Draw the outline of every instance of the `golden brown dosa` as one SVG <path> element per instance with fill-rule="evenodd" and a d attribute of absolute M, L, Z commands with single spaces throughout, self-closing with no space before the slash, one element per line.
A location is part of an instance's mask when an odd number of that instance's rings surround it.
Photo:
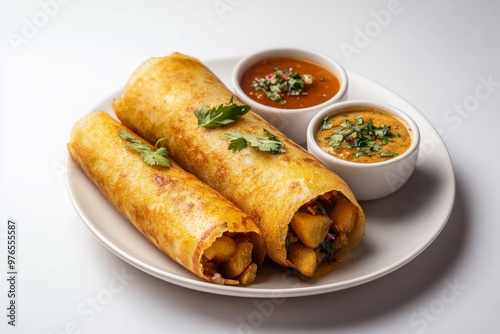
<path fill-rule="evenodd" d="M 247 271 L 245 277 L 224 277 L 219 271 L 218 264 L 205 258 L 205 252 L 217 239 L 229 237 L 239 243 L 244 241 L 252 243 L 252 270 L 261 265 L 265 255 L 264 244 L 258 228 L 250 218 L 232 203 L 197 178 L 183 170 L 170 158 L 171 167 L 151 166 L 146 164 L 138 154 L 126 148 L 130 143 L 121 138 L 118 133 L 124 126 L 103 111 L 85 116 L 76 123 L 72 131 L 68 149 L 75 162 L 100 190 L 110 203 L 150 241 L 171 258 L 198 276 L 209 281 L 221 284 L 231 284 L 250 283 L 255 276 Z"/>
<path fill-rule="evenodd" d="M 240 117 L 238 121 L 220 128 L 210 129 L 198 127 L 194 111 L 205 105 L 210 108 L 229 103 L 233 94 L 214 74 L 197 59 L 174 52 L 171 56 L 147 59 L 134 73 L 119 96 L 113 103 L 113 109 L 120 120 L 129 127 L 151 142 L 166 136 L 172 157 L 185 169 L 198 177 L 233 202 L 251 217 L 261 229 L 267 245 L 267 255 L 280 265 L 291 267 L 298 267 L 290 258 L 290 236 L 289 225 L 297 210 L 308 211 L 307 205 L 314 205 L 316 199 L 320 196 L 348 199 L 347 203 L 354 208 L 354 219 L 350 222 L 337 221 L 333 223 L 340 232 L 335 244 L 335 260 L 339 260 L 363 239 L 365 216 L 351 190 L 341 178 L 329 170 L 314 157 L 252 111 Z M 259 135 L 263 135 L 263 128 L 268 130 L 285 143 L 286 154 L 274 154 L 259 151 L 253 148 L 246 148 L 238 152 L 228 151 L 228 143 L 223 134 L 235 131 Z M 241 100 L 235 97 L 234 102 L 241 105 Z M 346 229 L 341 225 L 349 225 Z"/>

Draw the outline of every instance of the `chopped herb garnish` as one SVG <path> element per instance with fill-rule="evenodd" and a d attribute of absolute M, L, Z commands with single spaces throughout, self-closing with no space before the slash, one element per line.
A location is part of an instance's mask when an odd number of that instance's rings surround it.
<path fill-rule="evenodd" d="M 333 262 L 334 258 L 335 241 L 335 237 L 332 234 L 328 233 L 327 236 L 320 245 L 322 250 L 326 255 L 326 259 L 330 262 Z"/>
<path fill-rule="evenodd" d="M 291 252 L 291 242 L 290 238 L 287 237 L 285 240 L 285 247 L 287 254 Z"/>
<path fill-rule="evenodd" d="M 316 204 L 317 208 L 321 211 L 322 215 L 329 217 L 335 206 L 336 202 L 331 200 L 329 200 L 325 201 L 320 198 L 322 197 L 318 197 L 317 201 L 316 199 Z"/>
<path fill-rule="evenodd" d="M 251 85 L 256 90 L 261 90 L 265 93 L 267 98 L 273 101 L 279 101 L 280 104 L 286 104 L 285 96 L 294 96 L 307 95 L 306 86 L 313 84 L 314 80 L 313 76 L 308 74 L 302 75 L 290 68 L 282 70 L 275 66 L 274 71 L 261 78 L 256 78 Z"/>
<path fill-rule="evenodd" d="M 267 130 L 263 128 L 263 130 L 267 137 L 259 136 L 238 132 L 225 133 L 226 138 L 230 140 L 230 145 L 229 143 L 228 149 L 234 151 L 240 151 L 248 146 L 248 144 L 253 147 L 257 147 L 261 151 L 268 152 L 272 152 L 273 154 L 277 154 L 286 152 L 284 148 L 284 143 L 280 141 L 277 137 Z"/>
<path fill-rule="evenodd" d="M 357 151 L 354 156 L 357 157 L 374 154 L 380 150 L 383 146 L 392 141 L 392 138 L 398 136 L 391 133 L 391 126 L 383 125 L 376 127 L 371 119 L 366 123 L 362 116 L 356 116 L 353 122 L 347 119 L 341 122 L 339 126 L 334 130 L 333 135 L 324 138 L 329 141 L 326 144 L 334 149 L 339 149 L 343 145 L 348 148 L 353 148 Z M 382 152 L 376 154 L 382 157 L 392 157 L 397 155 L 397 153 L 389 152 Z M 331 127 L 325 128 L 325 124 L 328 120 L 325 117 L 321 130 L 327 130 L 333 128 Z"/>
<path fill-rule="evenodd" d="M 329 142 L 326 144 L 333 147 L 334 149 L 339 148 L 341 143 L 344 138 L 345 137 L 341 134 L 335 134 L 331 136 Z"/>
<path fill-rule="evenodd" d="M 330 121 L 328 116 L 326 116 L 323 120 L 322 127 L 321 125 L 321 130 L 327 130 L 332 128 L 333 126 L 333 125 Z"/>
<path fill-rule="evenodd" d="M 377 153 L 378 156 L 385 157 L 393 157 L 398 155 L 397 153 L 391 152 L 380 152 L 382 153 Z"/>
<path fill-rule="evenodd" d="M 153 149 L 147 144 L 142 142 L 125 129 L 121 129 L 118 134 L 121 138 L 133 144 L 124 147 L 139 154 L 145 162 L 149 165 L 154 166 L 156 165 L 166 167 L 170 167 L 171 165 L 170 161 L 167 159 L 168 153 L 167 148 L 163 147 L 159 147 L 166 138 L 162 138 L 157 141 Z"/>
<path fill-rule="evenodd" d="M 224 126 L 231 123 L 236 121 L 238 116 L 246 114 L 250 110 L 250 106 L 246 105 L 238 105 L 233 102 L 233 97 L 231 97 L 228 105 L 221 105 L 216 108 L 214 107 L 210 109 L 206 106 L 202 106 L 201 108 L 194 111 L 195 114 L 198 120 L 198 126 L 201 127 L 212 128 Z"/>

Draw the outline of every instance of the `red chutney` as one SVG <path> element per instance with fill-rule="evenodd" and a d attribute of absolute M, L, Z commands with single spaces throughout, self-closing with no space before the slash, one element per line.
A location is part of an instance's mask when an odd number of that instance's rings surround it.
<path fill-rule="evenodd" d="M 272 107 L 283 109 L 299 109 L 314 106 L 322 103 L 333 97 L 340 90 L 340 83 L 338 78 L 326 67 L 320 64 L 307 59 L 288 57 L 277 57 L 263 60 L 251 66 L 242 76 L 240 83 L 243 91 L 252 99 L 262 104 Z"/>

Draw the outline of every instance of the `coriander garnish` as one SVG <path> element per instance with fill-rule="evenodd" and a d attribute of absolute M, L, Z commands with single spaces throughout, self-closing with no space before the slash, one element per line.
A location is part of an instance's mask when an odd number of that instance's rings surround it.
<path fill-rule="evenodd" d="M 125 129 L 121 129 L 118 133 L 121 138 L 133 144 L 124 147 L 139 154 L 147 164 L 152 166 L 156 165 L 170 168 L 171 164 L 167 158 L 168 154 L 167 148 L 163 147 L 159 147 L 162 141 L 167 138 L 162 138 L 157 141 L 153 149 L 147 144 L 142 142 Z"/>
<path fill-rule="evenodd" d="M 321 125 L 321 130 L 327 130 L 332 128 L 333 124 L 329 121 L 329 117 L 327 115 L 323 120 L 322 127 Z"/>
<path fill-rule="evenodd" d="M 220 106 L 216 108 L 214 107 L 210 109 L 206 106 L 202 106 L 201 108 L 194 111 L 195 114 L 198 120 L 198 126 L 201 127 L 212 128 L 224 126 L 237 120 L 237 116 L 246 114 L 250 110 L 250 106 L 246 105 L 238 105 L 233 102 L 233 97 L 231 97 L 229 104 L 225 106 L 221 104 Z"/>
<path fill-rule="evenodd" d="M 327 259 L 330 263 L 334 261 L 335 243 L 335 237 L 332 233 L 328 233 L 326 237 L 321 243 L 320 245 L 322 250 L 325 254 Z"/>
<path fill-rule="evenodd" d="M 291 245 L 292 245 L 291 241 L 289 237 L 286 237 L 285 242 L 285 246 L 286 252 L 288 255 L 291 251 Z"/>
<path fill-rule="evenodd" d="M 282 70 L 275 66 L 274 71 L 261 78 L 256 78 L 251 85 L 256 90 L 261 90 L 265 93 L 267 98 L 273 101 L 279 101 L 280 104 L 286 104 L 285 96 L 293 96 L 308 95 L 305 90 L 307 85 L 311 85 L 314 81 L 313 75 L 306 74 L 302 75 L 294 71 L 290 68 Z"/>
<path fill-rule="evenodd" d="M 225 133 L 226 138 L 230 140 L 230 145 L 229 143 L 228 149 L 234 151 L 232 152 L 241 151 L 244 147 L 245 149 L 249 143 L 253 147 L 257 148 L 261 151 L 267 152 L 271 152 L 274 154 L 278 154 L 286 152 L 284 148 L 284 143 L 279 140 L 279 139 L 266 129 L 262 129 L 267 136 L 267 137 L 249 134 L 238 132 Z"/>
<path fill-rule="evenodd" d="M 362 116 L 356 116 L 353 122 L 347 119 L 342 122 L 334 131 L 332 135 L 323 139 L 328 140 L 327 145 L 332 147 L 334 149 L 339 149 L 343 145 L 348 148 L 352 149 L 356 149 L 355 157 L 359 157 L 365 155 L 369 155 L 376 154 L 382 157 L 390 157 L 397 156 L 397 153 L 391 152 L 387 152 L 375 153 L 392 140 L 393 137 L 398 136 L 391 133 L 391 126 L 383 125 L 376 127 L 371 119 L 366 123 Z M 325 117 L 320 130 L 327 130 L 332 128 L 331 124 L 327 117 Z"/>

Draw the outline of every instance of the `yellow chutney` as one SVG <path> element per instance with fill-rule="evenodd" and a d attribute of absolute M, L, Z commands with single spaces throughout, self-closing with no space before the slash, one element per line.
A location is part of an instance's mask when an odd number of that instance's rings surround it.
<path fill-rule="evenodd" d="M 348 161 L 362 163 L 372 163 L 386 161 L 403 154 L 410 146 L 412 140 L 409 131 L 402 121 L 391 115 L 381 110 L 374 108 L 367 108 L 365 107 L 358 110 L 351 110 L 330 116 L 325 117 L 322 124 L 316 132 L 315 139 L 319 146 L 326 152 L 338 158 Z"/>

